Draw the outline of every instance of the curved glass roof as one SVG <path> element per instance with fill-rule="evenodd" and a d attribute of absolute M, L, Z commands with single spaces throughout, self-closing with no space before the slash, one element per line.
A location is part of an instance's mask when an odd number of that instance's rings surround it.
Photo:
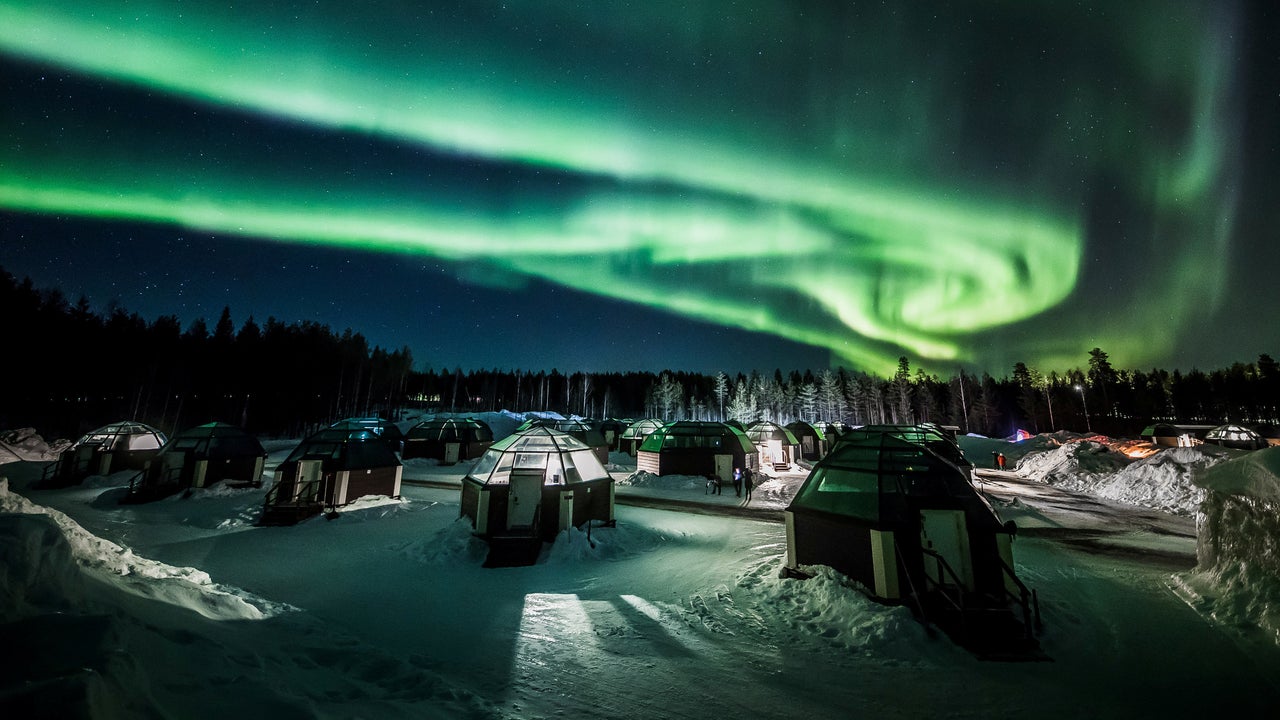
<path fill-rule="evenodd" d="M 887 435 L 912 443 L 926 446 L 940 456 L 962 467 L 969 467 L 973 464 L 968 461 L 959 445 L 943 430 L 930 423 L 924 423 L 917 425 L 894 425 L 888 424 L 868 425 L 852 429 L 839 436 L 839 442 Z"/>
<path fill-rule="evenodd" d="M 517 432 L 537 427 L 549 428 L 570 434 L 592 447 L 604 446 L 608 444 L 602 431 L 583 421 L 570 419 L 530 418 L 517 428 Z"/>
<path fill-rule="evenodd" d="M 1243 426 L 1232 424 L 1227 424 L 1210 429 L 1206 435 L 1206 439 L 1213 440 L 1254 441 L 1259 441 L 1263 440 L 1262 436 L 1254 430 Z"/>
<path fill-rule="evenodd" d="M 624 439 L 642 439 L 663 426 L 663 421 L 651 418 L 647 419 L 636 420 L 626 427 L 621 436 Z"/>
<path fill-rule="evenodd" d="M 466 477 L 484 484 L 507 484 L 512 471 L 523 472 L 542 472 L 544 484 L 571 484 L 611 478 L 591 447 L 567 433 L 547 427 L 530 427 L 516 432 L 491 446 L 475 464 Z"/>
<path fill-rule="evenodd" d="M 489 426 L 482 421 L 474 418 L 442 418 L 438 417 L 423 421 L 413 426 L 406 434 L 406 440 L 435 440 L 449 442 L 493 441 L 493 433 Z"/>
<path fill-rule="evenodd" d="M 787 424 L 786 429 L 792 432 L 796 436 L 812 434 L 821 440 L 826 440 L 826 434 L 824 431 L 824 424 L 817 424 L 801 421 L 797 421 Z"/>
<path fill-rule="evenodd" d="M 793 433 L 785 427 L 769 421 L 759 421 L 749 426 L 745 431 L 748 438 L 755 444 L 761 444 L 768 441 L 779 441 L 787 445 L 798 445 L 798 441 Z"/>
<path fill-rule="evenodd" d="M 249 434 L 239 427 L 219 422 L 212 422 L 185 430 L 172 437 L 161 450 L 161 454 L 183 451 L 190 451 L 198 455 L 209 456 L 266 456 L 266 452 L 257 438 Z"/>
<path fill-rule="evenodd" d="M 366 430 L 383 439 L 391 441 L 403 439 L 403 435 L 398 426 L 385 419 L 376 418 L 347 418 L 332 424 L 330 428 L 353 430 L 361 429 Z"/>
<path fill-rule="evenodd" d="M 103 450 L 147 450 L 158 449 L 168 441 L 164 433 L 146 424 L 134 421 L 122 421 L 103 426 L 81 437 L 73 446 L 77 447 L 87 445 L 97 446 Z"/>
<path fill-rule="evenodd" d="M 730 452 L 737 450 L 749 453 L 755 452 L 754 446 L 742 431 L 725 423 L 698 421 L 676 421 L 665 425 L 651 433 L 646 437 L 639 450 L 653 452 L 677 449 L 705 449 L 711 452 Z"/>
<path fill-rule="evenodd" d="M 339 468 L 360 469 L 401 465 L 400 461 L 384 441 L 369 430 L 330 427 L 313 434 L 302 441 L 286 459 L 286 463 L 304 460 L 331 460 L 336 462 Z"/>
<path fill-rule="evenodd" d="M 913 500 L 949 498 L 981 503 L 962 469 L 924 446 L 887 433 L 869 433 L 862 436 L 842 440 L 829 454 L 817 463 L 788 508 L 817 510 L 873 522 L 903 520 L 913 511 Z"/>

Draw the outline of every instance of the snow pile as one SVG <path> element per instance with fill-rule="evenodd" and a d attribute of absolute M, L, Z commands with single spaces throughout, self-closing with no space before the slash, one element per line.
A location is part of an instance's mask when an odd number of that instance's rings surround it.
<path fill-rule="evenodd" d="M 57 525 L 69 548 L 70 555 L 85 573 L 136 595 L 186 608 L 212 619 L 232 620 L 261 619 L 288 611 L 288 606 L 263 600 L 238 589 L 215 584 L 205 572 L 190 567 L 180 568 L 137 556 L 130 550 L 92 534 L 62 512 L 35 504 L 9 490 L 7 479 L 0 478 L 0 513 L 13 513 L 25 515 L 46 515 Z M 14 590 L 5 590 L 6 594 L 19 592 Z"/>
<path fill-rule="evenodd" d="M 4 637 L 5 653 L 0 656 L 0 706 L 5 707 L 6 717 L 148 717 L 151 703 L 146 692 L 149 682 L 124 647 L 121 623 L 88 599 L 85 577 L 76 564 L 72 548 L 58 523 L 49 515 L 4 512 L 0 518 L 0 636 Z"/>
<path fill-rule="evenodd" d="M 686 491 L 695 490 L 706 492 L 709 479 L 704 476 L 670 474 L 666 475 L 657 475 L 644 471 L 637 471 L 623 479 L 614 481 L 618 484 L 656 490 L 663 490 Z M 732 483 L 724 483 L 728 490 L 732 490 Z"/>
<path fill-rule="evenodd" d="M 37 462 L 56 460 L 60 453 L 71 445 L 71 441 L 63 439 L 48 443 L 32 428 L 21 428 L 0 432 L 0 464 L 22 461 Z"/>
<path fill-rule="evenodd" d="M 650 551 L 680 536 L 652 528 L 623 523 L 612 527 L 592 526 L 589 534 L 585 528 L 571 528 L 557 535 L 554 543 L 544 546 L 544 555 L 539 562 L 548 565 L 569 564 L 586 561 L 613 560 L 632 556 Z"/>
<path fill-rule="evenodd" d="M 469 518 L 461 517 L 425 539 L 413 541 L 399 548 L 399 552 L 410 559 L 430 565 L 481 565 L 488 555 L 488 547 L 484 540 L 474 535 L 474 529 Z"/>
<path fill-rule="evenodd" d="M 1094 494 L 1132 504 L 1161 510 L 1180 515 L 1192 515 L 1197 512 L 1204 497 L 1204 490 L 1193 483 L 1196 475 L 1230 457 L 1229 451 L 1212 444 L 1193 447 L 1173 447 L 1161 449 L 1146 457 L 1133 462 L 1109 478 L 1103 480 L 1092 490 Z"/>
<path fill-rule="evenodd" d="M 70 548 L 56 524 L 49 518 L 36 515 L 0 514 L 0 555 L 4 560 L 4 573 L 0 577 L 0 622 L 9 622 L 45 611 L 63 612 L 82 603 L 83 579 L 74 562 Z"/>
<path fill-rule="evenodd" d="M 1197 569 L 1177 579 L 1192 605 L 1202 612 L 1229 626 L 1261 626 L 1280 645 L 1280 447 L 1250 453 L 1208 469 L 1195 480 L 1207 492 L 1198 520 Z"/>
<path fill-rule="evenodd" d="M 1048 450 L 1028 453 L 1018 460 L 1015 470 L 1021 476 L 1049 484 L 1085 491 L 1097 484 L 1099 480 L 1117 472 L 1129 464 L 1129 459 L 1113 451 L 1104 443 L 1093 441 L 1079 441 L 1060 445 Z"/>
<path fill-rule="evenodd" d="M 794 634 L 841 651 L 880 658 L 919 659 L 935 646 L 951 644 L 931 639 L 926 629 L 905 605 L 886 605 L 873 601 L 859 584 L 827 566 L 805 566 L 800 569 L 810 576 L 807 580 L 779 576 L 783 558 L 773 558 L 758 564 L 738 578 L 737 587 L 743 590 L 734 602 L 742 618 L 752 618 L 762 628 L 784 628 Z"/>
<path fill-rule="evenodd" d="M 340 517 L 349 520 L 369 520 L 387 517 L 407 509 L 411 501 L 383 495 L 365 495 L 359 497 L 347 504 L 342 506 L 338 512 Z"/>
<path fill-rule="evenodd" d="M 1195 474 L 1227 458 L 1230 453 L 1216 446 L 1201 446 L 1186 448 L 1166 448 L 1136 461 L 1114 450 L 1110 444 L 1095 438 L 1065 444 L 1048 451 L 1028 453 L 1019 460 L 1016 470 L 1022 476 L 1052 485 L 1117 501 L 1183 515 L 1193 515 L 1205 495 L 1191 480 Z"/>

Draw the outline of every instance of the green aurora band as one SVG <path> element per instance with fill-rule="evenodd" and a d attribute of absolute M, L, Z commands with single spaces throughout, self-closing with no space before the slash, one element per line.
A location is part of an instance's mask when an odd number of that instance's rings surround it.
<path fill-rule="evenodd" d="M 874 11 L 828 8 L 803 21 L 784 3 L 759 2 L 752 16 L 716 18 L 709 4 L 678 17 L 581 3 L 470 3 L 412 18 L 340 2 L 299 16 L 284 6 L 224 9 L 141 2 L 46 2 L 0 2 L 0 52 L 231 111 L 258 113 L 345 133 L 367 134 L 493 165 L 531 167 L 586 179 L 586 190 L 555 198 L 548 183 L 467 203 L 444 180 L 400 179 L 324 166 L 289 174 L 302 155 L 263 147 L 227 147 L 165 126 L 144 137 L 116 119 L 63 118 L 79 135 L 39 128 L 41 108 L 8 109 L 0 168 L 0 206 L 20 211 L 178 224 L 222 234 L 427 255 L 491 268 L 831 349 L 834 360 L 889 373 L 902 353 L 934 369 L 964 363 L 993 369 L 1013 357 L 1048 367 L 1072 367 L 1095 344 L 1127 364 L 1159 357 L 1177 337 L 1135 337 L 1124 315 L 1159 297 L 1175 328 L 1219 295 L 1225 270 L 1185 246 L 1226 243 L 1231 232 L 1229 135 L 1234 117 L 1228 30 L 1210 7 L 1127 4 L 1125 9 L 1075 15 L 1038 3 L 978 6 L 982 31 L 1015 25 L 1029 46 L 1000 49 L 1031 68 L 1031 80 L 1007 74 L 979 52 L 985 37 L 956 23 L 939 36 Z M 1092 242 L 1088 209 L 1102 176 L 1146 219 L 1123 228 L 1147 268 L 1105 298 L 1116 317 L 1075 319 L 1062 310 L 1079 296 Z M 1101 57 L 1081 70 L 1062 62 L 1085 50 Z M 968 98 L 977 86 L 989 96 L 984 104 Z M 1145 32 L 1118 32 L 1125 21 Z"/>

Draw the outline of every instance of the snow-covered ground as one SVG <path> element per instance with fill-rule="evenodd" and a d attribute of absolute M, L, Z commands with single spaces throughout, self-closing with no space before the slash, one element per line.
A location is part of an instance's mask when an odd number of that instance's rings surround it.
<path fill-rule="evenodd" d="M 805 476 L 803 469 L 764 477 L 749 502 L 732 494 L 708 495 L 700 478 L 644 478 L 626 454 L 613 454 L 610 469 L 618 480 L 618 526 L 562 536 L 532 568 L 483 569 L 484 546 L 459 519 L 458 484 L 467 467 L 409 460 L 403 499 L 369 498 L 345 509 L 336 520 L 317 518 L 293 527 L 255 527 L 265 489 L 208 489 L 143 505 L 119 505 L 128 476 L 122 473 L 62 490 L 31 490 L 46 462 L 32 458 L 0 466 L 10 482 L 0 493 L 0 584 L 7 651 L 0 663 L 0 713 L 4 716 L 602 718 L 808 717 L 953 718 L 1213 717 L 1229 712 L 1269 718 L 1280 705 L 1280 649 L 1249 607 L 1227 620 L 1185 591 L 1193 584 L 1216 588 L 1210 567 L 1196 572 L 1195 524 L 1192 518 L 1071 490 L 1069 466 L 1111 481 L 1139 461 L 1126 461 L 1103 473 L 1101 455 L 1083 442 L 1054 461 L 1050 442 L 1003 449 L 1019 472 L 983 472 L 979 481 L 1003 516 L 1023 528 L 1014 544 L 1018 573 L 1039 594 L 1045 625 L 1041 641 L 1051 663 L 983 663 L 914 620 L 907 609 L 873 603 L 834 572 L 803 581 L 779 578 L 786 536 L 776 517 Z M 1135 482 L 1180 484 L 1181 469 L 1130 471 Z M 1233 461 L 1214 466 L 1225 477 L 1275 471 L 1265 461 L 1232 474 Z M 983 465 L 982 448 L 1004 441 L 965 439 L 970 456 Z M 291 443 L 271 445 L 268 472 L 290 451 Z M 1188 468 L 1199 461 L 1171 453 L 1163 464 Z M 1276 578 L 1252 577 L 1256 599 Z M 1273 487 L 1220 479 L 1218 487 Z M 1056 469 L 1036 476 L 1023 466 Z"/>

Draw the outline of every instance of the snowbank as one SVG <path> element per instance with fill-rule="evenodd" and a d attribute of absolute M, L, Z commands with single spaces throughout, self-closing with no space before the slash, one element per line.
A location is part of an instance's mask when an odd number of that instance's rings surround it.
<path fill-rule="evenodd" d="M 8 717 L 149 717 L 148 681 L 124 646 L 121 622 L 88 599 L 85 579 L 61 526 L 49 515 L 6 512 L 0 516 L 0 631 L 6 650 L 0 657 L 0 704 Z"/>
<path fill-rule="evenodd" d="M 619 485 L 626 485 L 634 487 L 657 490 L 690 491 L 694 490 L 706 492 L 708 478 L 704 476 L 670 474 L 666 475 L 657 475 L 644 471 L 636 471 L 624 479 L 614 481 Z M 727 483 L 727 489 L 732 490 L 732 483 Z"/>
<path fill-rule="evenodd" d="M 0 432 L 0 464 L 21 461 L 32 461 L 37 462 L 55 460 L 61 452 L 72 444 L 71 440 L 61 439 L 48 443 L 32 428 L 21 428 Z"/>
<path fill-rule="evenodd" d="M 1211 445 L 1162 449 L 1144 458 L 1136 460 L 1114 450 L 1111 444 L 1096 438 L 1065 443 L 1049 450 L 1026 453 L 1017 463 L 1016 472 L 1024 477 L 1056 486 L 1116 501 L 1186 516 L 1195 514 L 1204 497 L 1204 491 L 1192 482 L 1195 475 L 1231 456 L 1230 451 Z"/>
<path fill-rule="evenodd" d="M 256 620 L 279 614 L 290 609 L 287 605 L 269 602 L 238 589 L 217 585 L 205 572 L 189 567 L 179 568 L 135 555 L 132 551 L 90 533 L 62 512 L 38 505 L 10 491 L 7 479 L 0 477 L 0 513 L 47 516 L 57 527 L 71 557 L 83 572 L 133 594 L 189 609 L 211 619 L 226 620 Z M 5 549 L 19 552 L 24 548 L 38 547 L 53 541 L 46 530 L 39 529 L 41 539 L 12 538 Z M 6 586 L 18 581 L 11 575 L 0 580 L 6 584 L 0 591 L 4 596 L 25 596 L 28 590 Z M 36 532 L 40 525 L 19 524 L 20 532 Z M 35 577 L 46 577 L 38 573 Z"/>
<path fill-rule="evenodd" d="M 4 574 L 0 576 L 0 622 L 8 622 L 46 612 L 63 612 L 81 603 L 83 594 L 83 579 L 74 561 L 69 545 L 55 522 L 47 516 L 27 514 L 2 514 L 0 518 L 0 555 L 4 560 Z"/>
<path fill-rule="evenodd" d="M 839 650 L 882 659 L 918 660 L 929 655 L 945 645 L 944 652 L 961 652 L 948 644 L 936 642 L 905 605 L 886 605 L 872 601 L 862 586 L 827 566 L 805 566 L 800 569 L 810 576 L 807 580 L 781 576 L 782 557 L 760 563 L 738 578 L 737 585 L 743 592 L 737 595 L 735 603 L 743 617 L 753 618 L 763 627 L 783 627 L 794 633 Z"/>
<path fill-rule="evenodd" d="M 1280 447 L 1251 453 L 1212 467 L 1197 478 L 1197 484 L 1207 491 L 1197 527 L 1197 569 L 1177 579 L 1189 602 L 1203 613 L 1230 626 L 1260 626 L 1280 645 Z"/>
<path fill-rule="evenodd" d="M 93 535 L 61 512 L 35 504 L 9 490 L 7 479 L 0 478 L 0 632 L 7 650 L 0 660 L 0 703 L 12 717 L 158 717 L 150 682 L 131 646 L 140 627 L 149 627 L 144 621 L 120 615 L 115 604 L 104 599 L 115 590 L 188 609 L 215 620 L 259 619 L 281 612 L 286 606 L 266 602 L 211 582 L 205 573 L 191 568 L 177 568 L 136 556 L 130 551 Z"/>
<path fill-rule="evenodd" d="M 1197 478 L 1197 484 L 1201 487 L 1219 494 L 1247 497 L 1274 503 L 1280 501 L 1280 447 L 1274 447 L 1245 454 L 1207 470 Z"/>

